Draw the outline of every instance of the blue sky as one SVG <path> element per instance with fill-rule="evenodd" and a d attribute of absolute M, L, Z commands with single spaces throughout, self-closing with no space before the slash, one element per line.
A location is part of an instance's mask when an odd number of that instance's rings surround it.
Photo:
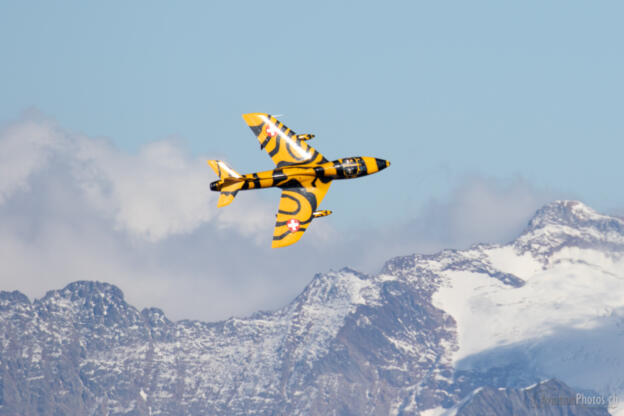
<path fill-rule="evenodd" d="M 503 201 L 506 195 L 533 195 L 522 200 L 542 201 L 551 196 L 580 199 L 600 211 L 622 213 L 624 205 L 622 157 L 623 153 L 624 65 L 622 16 L 624 8 L 620 2 L 551 1 L 547 2 L 205 2 L 3 2 L 0 6 L 0 39 L 1 63 L 0 124 L 11 127 L 26 109 L 36 109 L 66 132 L 109 141 L 122 156 L 141 158 L 141 149 L 163 139 L 176 144 L 187 160 L 221 157 L 242 173 L 272 168 L 240 116 L 244 112 L 284 113 L 283 121 L 297 132 L 316 134 L 313 145 L 329 158 L 357 155 L 381 157 L 392 161 L 392 167 L 374 176 L 333 185 L 321 208 L 335 211 L 323 221 L 342 235 L 376 227 L 400 233 L 409 224 L 420 224 L 439 208 L 447 210 L 471 191 L 487 188 L 485 201 Z M 265 204 L 268 212 L 277 206 L 278 191 L 236 197 L 240 209 L 255 209 L 254 203 Z M 468 234 L 461 241 L 443 237 L 432 246 L 468 244 Z M 509 238 L 508 231 L 500 235 L 469 234 L 472 238 Z M 338 260 L 314 265 L 320 270 L 337 265 Z M 527 203 L 521 220 L 525 222 L 534 206 Z M 304 252 L 288 251 L 290 256 L 303 256 Z"/>
<path fill-rule="evenodd" d="M 388 186 L 381 199 L 404 203 L 398 196 L 407 178 L 424 178 L 412 198 L 416 205 L 433 195 L 444 196 L 457 179 L 468 172 L 501 177 L 520 175 L 539 185 L 571 192 L 597 208 L 612 209 L 624 202 L 624 195 L 613 192 L 624 178 L 619 166 L 623 148 L 624 55 L 621 42 L 623 6 L 617 2 L 559 2 L 500 2 L 392 2 L 387 6 L 377 2 L 184 2 L 175 6 L 168 2 L 15 2 L 1 6 L 0 43 L 3 56 L 0 76 L 4 85 L 0 101 L 0 120 L 10 120 L 32 105 L 71 129 L 112 139 L 122 150 L 134 151 L 147 142 L 173 136 L 184 142 L 194 154 L 223 156 L 242 172 L 271 167 L 269 159 L 259 153 L 255 141 L 240 118 L 240 113 L 258 111 L 285 114 L 284 121 L 296 131 L 317 133 L 316 146 L 331 158 L 358 154 L 384 157 L 393 161 L 393 170 L 357 184 L 349 200 L 371 186 Z M 347 209 L 345 201 L 337 199 L 341 209 Z"/>

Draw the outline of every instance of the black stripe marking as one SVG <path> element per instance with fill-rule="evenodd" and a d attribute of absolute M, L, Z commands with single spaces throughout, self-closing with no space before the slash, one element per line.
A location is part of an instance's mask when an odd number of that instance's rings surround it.
<path fill-rule="evenodd" d="M 260 145 L 260 149 L 264 149 L 264 147 L 268 144 L 270 140 L 270 136 L 267 136 L 264 140 Z"/>
<path fill-rule="evenodd" d="M 275 139 L 275 145 L 274 149 L 269 152 L 268 153 L 271 158 L 277 154 L 279 150 L 280 144 L 279 136 L 277 136 L 273 139 Z"/>
<path fill-rule="evenodd" d="M 301 183 L 296 179 L 292 178 L 288 178 L 288 180 L 279 186 L 283 189 L 288 188 L 302 188 L 303 191 L 303 187 Z"/>
<path fill-rule="evenodd" d="M 378 170 L 380 171 L 387 167 L 386 162 L 385 160 L 380 159 L 376 158 L 375 160 L 377 165 Z"/>
<path fill-rule="evenodd" d="M 260 125 L 253 126 L 249 126 L 253 133 L 257 136 L 258 136 L 262 133 L 263 125 L 264 124 L 258 124 Z"/>
<path fill-rule="evenodd" d="M 273 241 L 278 241 L 283 239 L 292 234 L 293 234 L 293 232 L 289 230 L 282 234 L 277 236 L 273 236 Z M 306 228 L 300 226 L 300 228 L 295 232 L 299 232 L 303 233 L 306 229 Z"/>
<path fill-rule="evenodd" d="M 297 206 L 295 210 L 293 211 L 278 210 L 279 215 L 280 214 L 289 215 L 295 215 L 300 212 L 301 208 L 301 203 L 294 197 L 285 193 L 282 196 L 282 198 L 287 198 L 292 200 L 296 202 Z"/>
<path fill-rule="evenodd" d="M 295 155 L 292 151 L 290 145 L 290 143 L 286 142 L 286 149 L 287 151 L 294 160 L 299 161 L 308 160 L 310 159 L 304 159 Z"/>
<path fill-rule="evenodd" d="M 275 169 L 274 172 L 272 176 L 273 182 L 272 186 L 279 186 L 278 184 L 281 182 L 285 181 L 289 178 L 286 174 L 285 175 L 281 169 Z"/>
<path fill-rule="evenodd" d="M 299 188 L 297 189 L 292 189 L 291 192 L 295 192 L 301 195 L 309 202 L 311 207 L 311 211 L 314 211 L 317 207 L 317 200 L 315 194 L 308 191 L 295 179 L 290 179 L 289 181 L 279 187 L 283 189 L 286 188 Z"/>
<path fill-rule="evenodd" d="M 359 176 L 364 176 L 368 174 L 368 170 L 365 162 L 363 158 L 361 157 L 356 158 L 358 159 L 360 165 L 360 169 L 358 175 Z"/>
<path fill-rule="evenodd" d="M 316 159 L 318 157 L 321 159 L 317 162 L 320 163 L 324 163 L 329 161 L 323 156 L 315 149 L 314 150 L 314 151 L 312 159 Z"/>

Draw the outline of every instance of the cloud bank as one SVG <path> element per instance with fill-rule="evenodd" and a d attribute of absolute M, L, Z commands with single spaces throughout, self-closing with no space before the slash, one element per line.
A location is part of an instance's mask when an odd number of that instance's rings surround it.
<path fill-rule="evenodd" d="M 236 201 L 226 209 L 216 210 L 217 194 L 210 191 L 209 183 L 216 178 L 203 157 L 192 157 L 173 141 L 163 140 L 148 144 L 136 154 L 125 154 L 106 140 L 87 137 L 63 128 L 50 119 L 32 112 L 4 127 L 0 135 L 0 290 L 21 290 L 32 298 L 79 279 L 106 281 L 118 285 L 124 292 L 128 301 L 140 307 L 159 306 L 173 319 L 191 318 L 213 320 L 281 306 L 294 297 L 316 273 L 348 265 L 373 273 L 391 256 L 464 247 L 476 242 L 497 242 L 510 240 L 520 231 L 537 208 L 558 195 L 538 190 L 520 179 L 506 183 L 476 176 L 463 180 L 445 201 L 430 201 L 407 222 L 383 227 L 364 227 L 353 230 L 334 229 L 331 221 L 317 221 L 300 243 L 282 250 L 269 249 L 276 204 L 267 203 L 252 192 L 239 194 Z"/>

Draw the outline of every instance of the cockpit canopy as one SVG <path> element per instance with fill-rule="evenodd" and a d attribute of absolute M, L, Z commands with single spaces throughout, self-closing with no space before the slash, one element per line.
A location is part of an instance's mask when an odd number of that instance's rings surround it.
<path fill-rule="evenodd" d="M 348 178 L 355 177 L 364 172 L 365 165 L 361 157 L 355 158 L 347 158 L 342 160 L 343 174 Z"/>

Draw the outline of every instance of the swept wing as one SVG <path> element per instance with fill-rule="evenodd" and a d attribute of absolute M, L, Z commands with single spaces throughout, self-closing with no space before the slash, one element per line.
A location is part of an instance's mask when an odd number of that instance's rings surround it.
<path fill-rule="evenodd" d="M 328 162 L 326 158 L 312 147 L 304 140 L 298 139 L 296 134 L 273 116 L 263 113 L 249 113 L 242 115 L 245 121 L 256 136 L 260 144 L 261 149 L 265 150 L 271 158 L 277 167 L 295 164 L 316 163 Z"/>
<path fill-rule="evenodd" d="M 300 187 L 292 187 L 284 189 L 281 195 L 273 237 L 272 248 L 288 246 L 298 241 L 301 237 L 313 219 L 313 214 L 329 189 L 331 182 L 324 183 L 317 180 L 302 183 Z"/>

